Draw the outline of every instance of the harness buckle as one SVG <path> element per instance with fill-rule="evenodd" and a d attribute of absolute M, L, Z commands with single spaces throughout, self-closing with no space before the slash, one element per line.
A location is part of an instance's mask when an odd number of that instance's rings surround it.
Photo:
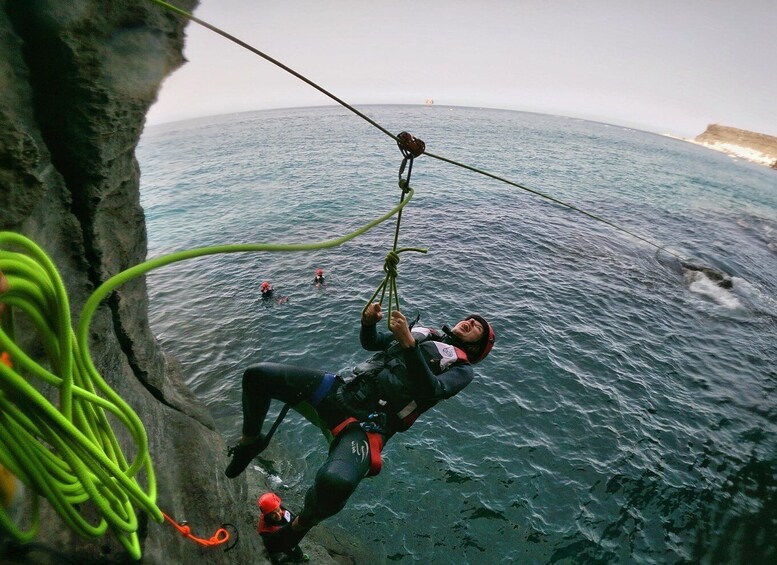
<path fill-rule="evenodd" d="M 386 413 L 382 412 L 374 412 L 369 414 L 366 421 L 360 423 L 360 425 L 365 432 L 370 433 L 377 433 L 384 434 L 387 421 Z"/>

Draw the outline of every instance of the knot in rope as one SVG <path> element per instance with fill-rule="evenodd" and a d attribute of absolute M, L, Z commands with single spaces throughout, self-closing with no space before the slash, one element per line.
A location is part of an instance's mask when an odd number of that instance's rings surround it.
<path fill-rule="evenodd" d="M 403 249 L 393 250 L 387 253 L 383 269 L 386 274 L 383 280 L 365 306 L 362 312 L 364 313 L 369 305 L 373 302 L 379 293 L 381 294 L 379 303 L 383 305 L 386 289 L 389 289 L 387 323 L 390 328 L 390 322 L 392 309 L 400 310 L 400 304 L 396 280 L 398 276 L 398 271 L 397 266 L 399 262 L 399 253 L 407 251 L 413 251 L 423 253 L 427 253 L 427 249 L 421 248 L 401 248 Z"/>
<path fill-rule="evenodd" d="M 383 269 L 387 276 L 393 279 L 397 278 L 398 272 L 397 267 L 400 259 L 398 253 L 393 250 L 387 253 Z"/>

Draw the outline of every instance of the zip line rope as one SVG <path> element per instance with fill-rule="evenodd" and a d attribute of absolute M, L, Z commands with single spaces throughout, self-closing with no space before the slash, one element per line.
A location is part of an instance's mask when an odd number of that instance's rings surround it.
<path fill-rule="evenodd" d="M 156 482 L 148 447 L 148 438 L 142 423 L 130 406 L 107 384 L 95 367 L 89 354 L 88 333 L 92 318 L 101 302 L 119 286 L 150 271 L 176 262 L 215 254 L 249 252 L 293 252 L 333 248 L 357 237 L 400 212 L 412 200 L 413 192 L 411 188 L 406 197 L 388 213 L 341 237 L 314 243 L 292 244 L 238 244 L 211 246 L 177 252 L 149 260 L 121 272 L 102 283 L 88 298 L 81 312 L 76 332 L 72 328 L 69 303 L 64 284 L 54 264 L 42 249 L 23 235 L 12 232 L 0 232 L 0 352 L 5 353 L 0 364 L 0 463 L 34 492 L 47 498 L 64 522 L 82 537 L 100 537 L 110 528 L 134 560 L 141 557 L 135 506 L 143 509 L 159 523 L 165 518 L 156 504 Z M 13 307 L 24 313 L 40 336 L 49 367 L 39 364 L 18 346 L 14 338 Z M 21 542 L 33 540 L 39 528 L 38 500 L 35 496 L 29 529 L 23 530 L 14 523 L 4 508 L 0 506 L 0 526 Z M 130 434 L 136 451 L 131 461 L 126 460 L 107 415 L 114 417 Z M 28 381 L 35 378 L 48 390 L 58 395 L 58 409 Z M 90 522 L 83 514 L 85 506 L 96 509 L 99 517 Z M 146 487 L 141 485 L 138 477 L 142 470 L 145 476 Z M 220 531 L 211 541 L 224 539 L 224 533 Z"/>
<path fill-rule="evenodd" d="M 578 212 L 584 215 L 614 228 L 656 248 L 660 251 L 662 249 L 667 253 L 681 259 L 685 258 L 679 255 L 659 244 L 618 225 L 602 217 L 586 211 L 578 207 L 560 200 L 554 197 L 545 194 L 521 184 L 477 168 L 443 157 L 426 152 L 425 154 L 430 157 L 499 181 L 516 187 Z"/>
<path fill-rule="evenodd" d="M 163 0 L 150 0 L 158 5 L 170 11 L 186 18 L 222 36 L 273 64 L 314 88 L 364 120 L 382 132 L 396 141 L 398 137 L 369 117 L 305 76 L 247 43 L 213 25 L 198 18 L 192 14 Z M 469 165 L 431 153 L 425 152 L 427 156 L 510 185 L 582 214 L 590 218 L 603 223 L 613 228 L 652 246 L 682 260 L 684 257 L 645 237 L 639 235 L 613 222 L 537 190 Z"/>

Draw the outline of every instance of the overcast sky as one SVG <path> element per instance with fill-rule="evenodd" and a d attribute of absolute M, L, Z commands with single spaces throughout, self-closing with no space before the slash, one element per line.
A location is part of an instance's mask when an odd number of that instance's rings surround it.
<path fill-rule="evenodd" d="M 777 136 L 777 0 L 479 0 L 202 0 L 194 15 L 234 35 L 303 74 L 351 104 L 422 104 L 429 98 L 437 105 L 490 107 L 571 116 L 689 137 L 699 134 L 713 122 Z M 332 101 L 282 70 L 195 23 L 188 24 L 185 52 L 188 62 L 165 81 L 158 100 L 148 115 L 149 125 L 214 114 L 286 107 L 329 105 Z"/>

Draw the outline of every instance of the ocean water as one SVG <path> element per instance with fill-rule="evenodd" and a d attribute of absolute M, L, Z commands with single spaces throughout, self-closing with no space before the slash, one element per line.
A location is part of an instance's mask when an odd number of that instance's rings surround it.
<path fill-rule="evenodd" d="M 425 414 L 407 433 L 395 436 L 384 451 L 383 473 L 362 483 L 343 511 L 324 523 L 327 528 L 349 532 L 375 551 L 379 563 L 461 564 L 556 563 L 777 563 L 777 172 L 663 136 L 578 119 L 496 110 L 431 106 L 369 106 L 360 109 L 394 133 L 406 130 L 423 139 L 431 152 L 506 177 L 608 219 L 683 256 L 733 274 L 733 289 L 722 289 L 704 276 L 684 273 L 675 257 L 592 219 L 516 188 L 424 156 L 415 161 L 411 183 L 417 193 L 402 215 L 399 246 L 428 248 L 428 254 L 402 253 L 398 283 L 403 312 L 437 328 L 474 311 L 485 315 L 496 329 L 496 345 L 469 388 Z M 297 243 L 328 240 L 349 233 L 399 203 L 397 177 L 401 156 L 392 140 L 342 108 L 322 107 L 230 115 L 148 128 L 138 149 L 150 257 L 188 248 L 225 243 Z M 393 219 L 341 247 L 315 252 L 231 254 L 177 263 L 148 275 L 152 329 L 165 348 L 182 362 L 191 389 L 209 406 L 226 441 L 233 442 L 241 431 L 240 378 L 247 365 L 266 360 L 337 370 L 368 358 L 357 342 L 360 310 L 382 280 L 384 258 L 394 242 Z M 325 443 L 317 429 L 292 412 L 250 472 L 265 478 L 296 511 L 325 455 Z M 258 287 L 265 279 L 287 303 L 262 302 Z M 311 281 L 316 268 L 325 268 L 328 286 L 316 290 Z"/>

